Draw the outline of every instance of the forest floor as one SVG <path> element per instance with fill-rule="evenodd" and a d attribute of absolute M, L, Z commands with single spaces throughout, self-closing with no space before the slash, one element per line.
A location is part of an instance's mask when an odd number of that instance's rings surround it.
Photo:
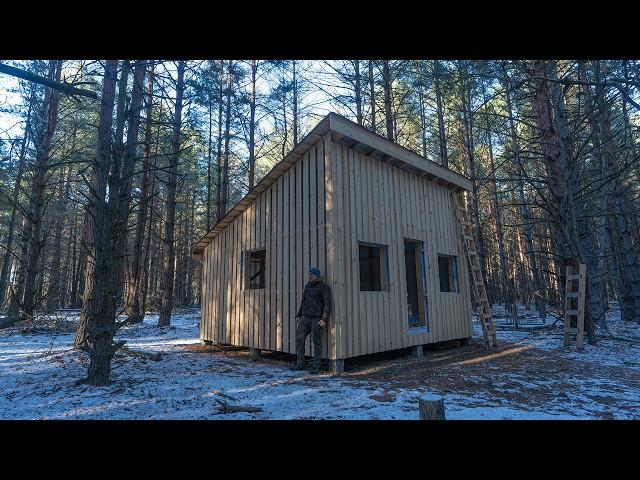
<path fill-rule="evenodd" d="M 253 361 L 245 348 L 199 345 L 199 313 L 174 314 L 171 327 L 157 328 L 157 315 L 147 315 L 143 324 L 122 328 L 117 339 L 126 339 L 129 350 L 162 353 L 160 361 L 119 351 L 113 362 L 112 384 L 104 387 L 77 386 L 76 381 L 85 375 L 89 356 L 72 350 L 77 313 L 61 313 L 40 319 L 36 325 L 19 325 L 0 331 L 0 419 L 418 419 L 418 397 L 427 392 L 444 395 L 447 419 L 640 419 L 640 325 L 621 322 L 618 308 L 613 304 L 607 315 L 608 332 L 600 332 L 598 346 L 586 345 L 582 353 L 574 345 L 563 347 L 561 321 L 552 328 L 552 316 L 544 324 L 531 312 L 521 310 L 524 325 L 517 330 L 503 319 L 501 307 L 494 308 L 499 348 L 485 352 L 479 328 L 468 346 L 441 345 L 425 351 L 423 358 L 413 358 L 400 351 L 347 362 L 345 373 L 313 375 L 289 370 L 293 356 L 271 353 Z M 256 412 L 219 413 L 221 403 L 259 408 Z"/>

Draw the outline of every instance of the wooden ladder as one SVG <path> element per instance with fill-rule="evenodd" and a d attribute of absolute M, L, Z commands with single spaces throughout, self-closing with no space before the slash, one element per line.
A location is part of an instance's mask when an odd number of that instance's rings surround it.
<path fill-rule="evenodd" d="M 564 346 L 570 345 L 571 334 L 576 334 L 576 341 L 578 350 L 583 350 L 584 346 L 584 321 L 585 297 L 586 275 L 586 265 L 580 263 L 576 271 L 575 267 L 567 266 L 566 275 L 564 325 Z M 575 317 L 575 328 L 570 324 Z"/>
<path fill-rule="evenodd" d="M 473 236 L 471 219 L 465 203 L 464 192 L 453 193 L 457 221 L 459 225 L 459 231 L 463 241 L 464 247 L 468 262 L 471 268 L 472 276 L 471 284 L 476 302 L 476 308 L 482 329 L 486 349 L 494 348 L 498 346 L 493 320 L 491 308 L 489 304 L 486 288 L 482 273 L 479 257 L 475 246 L 475 242 Z"/>

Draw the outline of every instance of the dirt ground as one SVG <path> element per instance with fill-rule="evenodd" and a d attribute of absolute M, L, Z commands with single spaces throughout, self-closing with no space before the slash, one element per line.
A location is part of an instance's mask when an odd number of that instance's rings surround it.
<path fill-rule="evenodd" d="M 583 361 L 575 354 L 575 345 L 562 347 L 560 337 L 556 335 L 557 349 L 540 348 L 529 342 L 501 341 L 499 347 L 487 351 L 481 338 L 472 338 L 465 347 L 456 342 L 428 347 L 421 358 L 411 357 L 406 350 L 350 359 L 345 362 L 345 372 L 330 376 L 357 387 L 366 387 L 375 384 L 383 385 L 383 393 L 369 397 L 380 402 L 393 402 L 400 391 L 407 390 L 420 390 L 426 387 L 441 394 L 454 394 L 470 398 L 482 398 L 494 405 L 508 405 L 574 415 L 585 411 L 596 418 L 609 419 L 620 413 L 627 417 L 640 418 L 640 373 L 626 365 Z M 266 352 L 259 359 L 251 360 L 247 349 L 220 345 L 192 345 L 184 348 L 194 352 L 206 353 L 217 352 L 259 363 L 283 366 L 294 361 L 293 355 Z M 315 385 L 318 377 L 308 376 L 309 386 Z M 476 406 L 486 406 L 485 401 L 477 401 Z"/>
<path fill-rule="evenodd" d="M 18 325 L 0 332 L 0 417 L 7 419 L 327 419 L 339 420 L 376 419 L 417 420 L 418 399 L 427 392 L 444 396 L 447 419 L 479 420 L 484 419 L 640 419 L 640 324 L 621 321 L 617 309 L 611 309 L 606 329 L 598 333 L 598 345 L 585 345 L 584 351 L 578 353 L 575 343 L 563 347 L 561 325 L 534 319 L 518 329 L 496 314 L 499 347 L 486 352 L 479 330 L 465 347 L 456 342 L 426 347 L 422 358 L 413 358 L 409 349 L 345 360 L 345 372 L 334 375 L 326 371 L 319 375 L 289 370 L 295 356 L 267 351 L 253 360 L 247 348 L 218 345 L 199 345 L 199 312 L 174 315 L 171 327 L 157 327 L 157 315 L 149 315 L 142 324 L 123 328 L 120 338 L 127 340 L 127 348 L 117 353 L 112 364 L 112 382 L 106 387 L 90 388 L 76 384 L 87 373 L 88 355 L 72 350 L 77 315 L 58 315 L 31 325 Z M 258 409 L 249 413 L 218 412 L 221 400 Z M 157 362 L 131 352 L 144 352 L 162 357 Z"/>

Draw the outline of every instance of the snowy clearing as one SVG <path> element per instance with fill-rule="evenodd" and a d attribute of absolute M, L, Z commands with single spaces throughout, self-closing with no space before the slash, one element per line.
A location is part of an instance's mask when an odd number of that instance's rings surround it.
<path fill-rule="evenodd" d="M 198 327 L 199 313 L 174 314 L 171 327 L 156 328 L 157 315 L 147 315 L 143 324 L 123 328 L 117 339 L 126 339 L 128 349 L 162 353 L 160 362 L 119 352 L 113 362 L 112 384 L 105 387 L 75 386 L 75 382 L 86 375 L 88 355 L 72 351 L 76 316 L 58 317 L 35 327 L 18 326 L 0 331 L 0 419 L 418 419 L 418 397 L 427 392 L 444 395 L 447 419 L 640 419 L 640 325 L 622 323 L 615 304 L 607 316 L 609 330 L 595 347 L 586 344 L 584 353 L 577 352 L 575 345 L 563 348 L 560 322 L 551 330 L 552 316 L 544 326 L 539 319 L 524 320 L 524 328 L 516 332 L 501 317 L 499 308 L 495 309 L 499 349 L 485 353 L 478 329 L 469 346 L 428 349 L 422 359 L 389 354 L 347 363 L 347 371 L 339 375 L 316 375 L 288 370 L 292 357 L 273 353 L 252 361 L 247 349 L 200 345 Z M 220 402 L 261 409 L 256 412 L 219 413 Z M 522 310 L 523 317 L 534 315 Z"/>

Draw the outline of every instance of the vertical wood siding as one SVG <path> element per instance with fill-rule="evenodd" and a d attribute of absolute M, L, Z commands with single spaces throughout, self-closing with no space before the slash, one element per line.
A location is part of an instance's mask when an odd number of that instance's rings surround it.
<path fill-rule="evenodd" d="M 472 336 L 470 296 L 466 262 L 449 191 L 445 187 L 333 141 L 327 134 L 266 190 L 259 195 L 245 211 L 207 245 L 203 257 L 203 281 L 201 339 L 215 342 L 295 353 L 295 317 L 310 266 L 318 266 L 333 292 L 334 310 L 322 344 L 323 358 L 336 359 Z M 427 330 L 410 331 L 407 318 L 404 238 L 423 241 L 428 302 Z M 387 289 L 383 291 L 359 291 L 359 242 L 386 245 Z M 242 289 L 243 251 L 266 248 L 266 280 L 264 289 Z M 456 255 L 459 293 L 442 293 L 439 289 L 438 254 Z M 307 354 L 311 353 L 310 336 L 306 344 Z"/>

